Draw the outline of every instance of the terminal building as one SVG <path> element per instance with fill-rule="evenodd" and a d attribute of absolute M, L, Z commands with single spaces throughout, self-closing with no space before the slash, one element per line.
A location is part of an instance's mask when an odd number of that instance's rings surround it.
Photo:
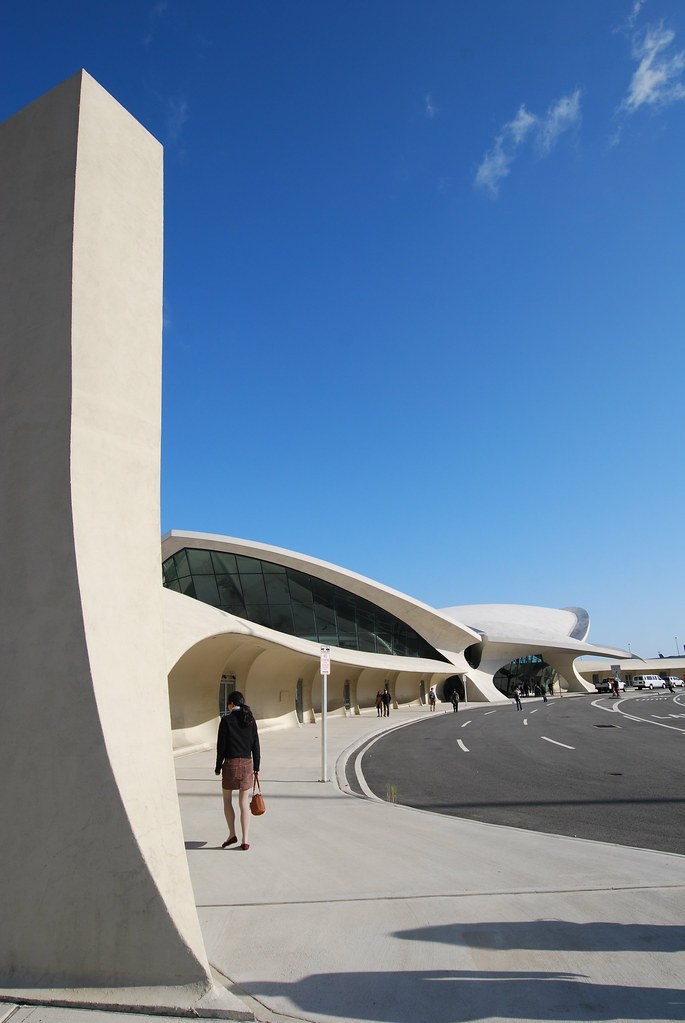
<path fill-rule="evenodd" d="M 227 694 L 234 688 L 242 691 L 263 727 L 301 726 L 314 722 L 321 709 L 320 647 L 330 648 L 331 670 L 328 687 L 328 712 L 353 716 L 374 708 L 377 691 L 389 688 L 394 707 L 425 703 L 429 688 L 435 687 L 439 700 L 449 700 L 455 688 L 466 702 L 497 702 L 510 698 L 516 685 L 533 695 L 543 684 L 548 691 L 593 692 L 594 686 L 573 663 L 581 656 L 626 660 L 631 654 L 612 648 L 588 644 L 589 614 L 579 607 L 557 609 L 512 605 L 472 605 L 437 609 L 344 568 L 282 548 L 219 535 L 171 531 L 162 540 L 165 629 L 173 746 L 181 750 L 214 742 L 219 715 L 225 711 Z"/>

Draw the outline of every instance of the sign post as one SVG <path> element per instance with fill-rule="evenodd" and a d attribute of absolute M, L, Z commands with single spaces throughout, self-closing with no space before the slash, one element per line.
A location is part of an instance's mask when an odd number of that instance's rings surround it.
<path fill-rule="evenodd" d="M 328 696 L 327 689 L 328 677 L 330 674 L 330 648 L 322 646 L 320 649 L 320 673 L 322 677 L 322 696 L 321 719 L 321 776 L 320 781 L 324 782 L 328 782 L 327 763 L 327 710 Z"/>

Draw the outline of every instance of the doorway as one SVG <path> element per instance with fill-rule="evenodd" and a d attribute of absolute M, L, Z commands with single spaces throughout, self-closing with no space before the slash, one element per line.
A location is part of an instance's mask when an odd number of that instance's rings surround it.
<path fill-rule="evenodd" d="M 297 679 L 295 698 L 295 707 L 297 720 L 299 725 L 302 725 L 304 721 L 303 706 L 303 679 Z"/>
<path fill-rule="evenodd" d="M 236 690 L 236 677 L 233 675 L 222 675 L 222 679 L 219 686 L 219 712 L 220 716 L 225 716 L 228 712 L 228 695 Z"/>

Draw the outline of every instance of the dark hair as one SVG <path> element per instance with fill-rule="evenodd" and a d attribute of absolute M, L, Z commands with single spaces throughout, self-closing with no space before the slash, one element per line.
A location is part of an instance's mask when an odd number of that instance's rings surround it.
<path fill-rule="evenodd" d="M 233 714 L 236 710 L 240 710 L 239 721 L 242 727 L 246 727 L 255 719 L 249 706 L 244 701 L 244 697 L 242 693 L 238 691 L 232 691 L 227 698 L 227 704 L 233 704 L 234 708 Z"/>

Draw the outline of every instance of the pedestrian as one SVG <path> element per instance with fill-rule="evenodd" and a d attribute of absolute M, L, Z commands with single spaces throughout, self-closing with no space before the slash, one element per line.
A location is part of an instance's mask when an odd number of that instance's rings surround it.
<path fill-rule="evenodd" d="M 224 813 L 230 834 L 222 844 L 222 849 L 237 843 L 235 813 L 232 802 L 233 789 L 238 790 L 238 797 L 241 831 L 241 850 L 249 850 L 248 835 L 250 819 L 250 792 L 259 776 L 260 762 L 260 747 L 257 726 L 253 713 L 245 701 L 242 693 L 234 691 L 228 695 L 227 702 L 229 713 L 221 718 L 218 731 L 215 775 L 222 774 L 222 789 Z"/>
<path fill-rule="evenodd" d="M 391 700 L 391 694 L 386 684 L 382 694 L 383 712 L 383 716 L 389 717 L 389 712 Z"/>
<path fill-rule="evenodd" d="M 520 688 L 517 684 L 513 691 L 513 694 L 515 701 L 516 708 L 518 711 L 522 711 L 521 692 Z"/>
<path fill-rule="evenodd" d="M 619 698 L 619 680 L 617 676 L 612 679 L 612 689 L 614 698 Z"/>
<path fill-rule="evenodd" d="M 431 687 L 429 693 L 429 702 L 430 709 L 433 713 L 435 710 L 437 698 L 436 693 L 434 687 Z"/>
<path fill-rule="evenodd" d="M 541 686 L 541 691 L 543 702 L 545 702 L 546 703 L 548 699 L 547 694 L 546 685 L 543 683 Z"/>
<path fill-rule="evenodd" d="M 453 707 L 453 711 L 456 713 L 458 712 L 459 704 L 459 691 L 455 688 L 451 695 L 451 702 Z"/>
<path fill-rule="evenodd" d="M 377 711 L 377 716 L 383 716 L 383 695 L 380 689 L 377 691 L 375 703 Z"/>

